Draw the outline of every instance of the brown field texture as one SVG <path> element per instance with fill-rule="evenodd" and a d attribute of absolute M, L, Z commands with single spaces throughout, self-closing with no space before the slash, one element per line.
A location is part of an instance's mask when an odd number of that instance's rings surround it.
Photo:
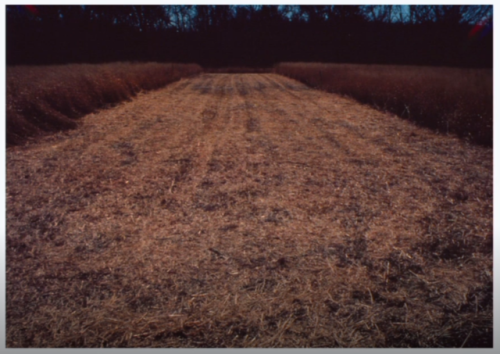
<path fill-rule="evenodd" d="M 140 92 L 160 88 L 183 77 L 190 76 L 201 72 L 201 67 L 194 64 L 170 64 L 148 63 L 143 64 L 123 63 L 114 63 L 97 65 L 85 64 L 76 64 L 52 66 L 19 66 L 7 67 L 7 145 L 23 144 L 27 138 L 39 136 L 46 133 L 74 128 L 78 125 L 75 119 L 102 108 L 130 99 Z"/>
<path fill-rule="evenodd" d="M 274 74 L 206 74 L 180 81 L 80 119 L 81 127 L 7 149 L 7 347 L 493 347 L 492 213 L 492 150 L 451 136 L 445 136 L 341 96 L 311 89 L 299 82 Z"/>
<path fill-rule="evenodd" d="M 492 147 L 493 140 L 493 69 L 469 69 L 438 67 L 343 64 L 299 63 L 281 63 L 276 66 L 274 71 L 305 83 L 316 88 L 351 97 L 362 103 L 368 104 L 378 109 L 391 112 L 418 124 L 448 134 L 454 134 L 471 142 Z"/>
<path fill-rule="evenodd" d="M 234 74 L 251 73 L 269 73 L 273 72 L 273 68 L 269 67 L 269 68 L 244 67 L 222 67 L 220 68 L 203 68 L 203 72 L 206 73 L 230 73 Z"/>

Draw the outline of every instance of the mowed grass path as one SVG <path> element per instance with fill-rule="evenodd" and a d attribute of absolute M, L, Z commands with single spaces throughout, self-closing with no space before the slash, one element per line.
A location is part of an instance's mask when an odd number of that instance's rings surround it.
<path fill-rule="evenodd" d="M 453 137 L 439 135 L 340 96 L 313 90 L 291 79 L 272 74 L 208 74 L 182 81 L 82 119 L 82 127 L 7 150 L 7 347 L 293 347 L 492 346 L 492 149 L 468 145 Z"/>

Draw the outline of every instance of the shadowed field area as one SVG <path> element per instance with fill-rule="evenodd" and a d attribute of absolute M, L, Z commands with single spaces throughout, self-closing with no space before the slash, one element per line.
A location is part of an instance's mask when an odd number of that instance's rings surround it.
<path fill-rule="evenodd" d="M 102 112 L 86 115 L 78 129 L 59 133 L 7 150 L 7 347 L 475 347 L 492 347 L 493 292 L 492 257 L 492 148 L 469 145 L 457 138 L 440 135 L 346 98 L 312 89 L 296 81 L 274 74 L 209 74 L 182 80 Z"/>

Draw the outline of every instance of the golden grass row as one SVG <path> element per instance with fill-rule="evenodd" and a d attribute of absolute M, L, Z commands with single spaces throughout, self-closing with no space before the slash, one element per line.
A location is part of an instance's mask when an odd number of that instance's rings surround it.
<path fill-rule="evenodd" d="M 75 119 L 105 106 L 129 99 L 141 91 L 156 89 L 181 78 L 197 74 L 202 71 L 201 67 L 195 64 L 171 64 L 149 63 L 140 64 L 130 63 L 113 63 L 100 65 L 82 64 L 77 64 L 54 66 L 16 66 L 7 68 L 7 145 L 13 145 L 21 143 L 29 137 L 33 137 L 49 131 L 57 131 L 76 127 Z"/>
<path fill-rule="evenodd" d="M 493 77 L 491 69 L 467 69 L 436 67 L 342 64 L 303 63 L 281 63 L 275 66 L 275 72 L 303 82 L 311 86 L 331 92 L 349 96 L 359 101 L 396 114 L 401 117 L 409 119 L 420 125 L 446 133 L 452 133 L 475 143 L 491 146 L 493 141 L 492 125 L 493 119 Z"/>

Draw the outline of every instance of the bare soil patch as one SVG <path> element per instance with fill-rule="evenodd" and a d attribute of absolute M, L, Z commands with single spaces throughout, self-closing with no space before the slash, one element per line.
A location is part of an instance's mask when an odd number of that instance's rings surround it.
<path fill-rule="evenodd" d="M 7 149 L 7 347 L 492 347 L 492 205 L 492 148 L 472 146 L 456 138 L 439 135 L 346 98 L 310 89 L 299 82 L 273 74 L 206 74 L 196 78 L 185 79 L 105 111 L 84 116 L 81 127 Z"/>

